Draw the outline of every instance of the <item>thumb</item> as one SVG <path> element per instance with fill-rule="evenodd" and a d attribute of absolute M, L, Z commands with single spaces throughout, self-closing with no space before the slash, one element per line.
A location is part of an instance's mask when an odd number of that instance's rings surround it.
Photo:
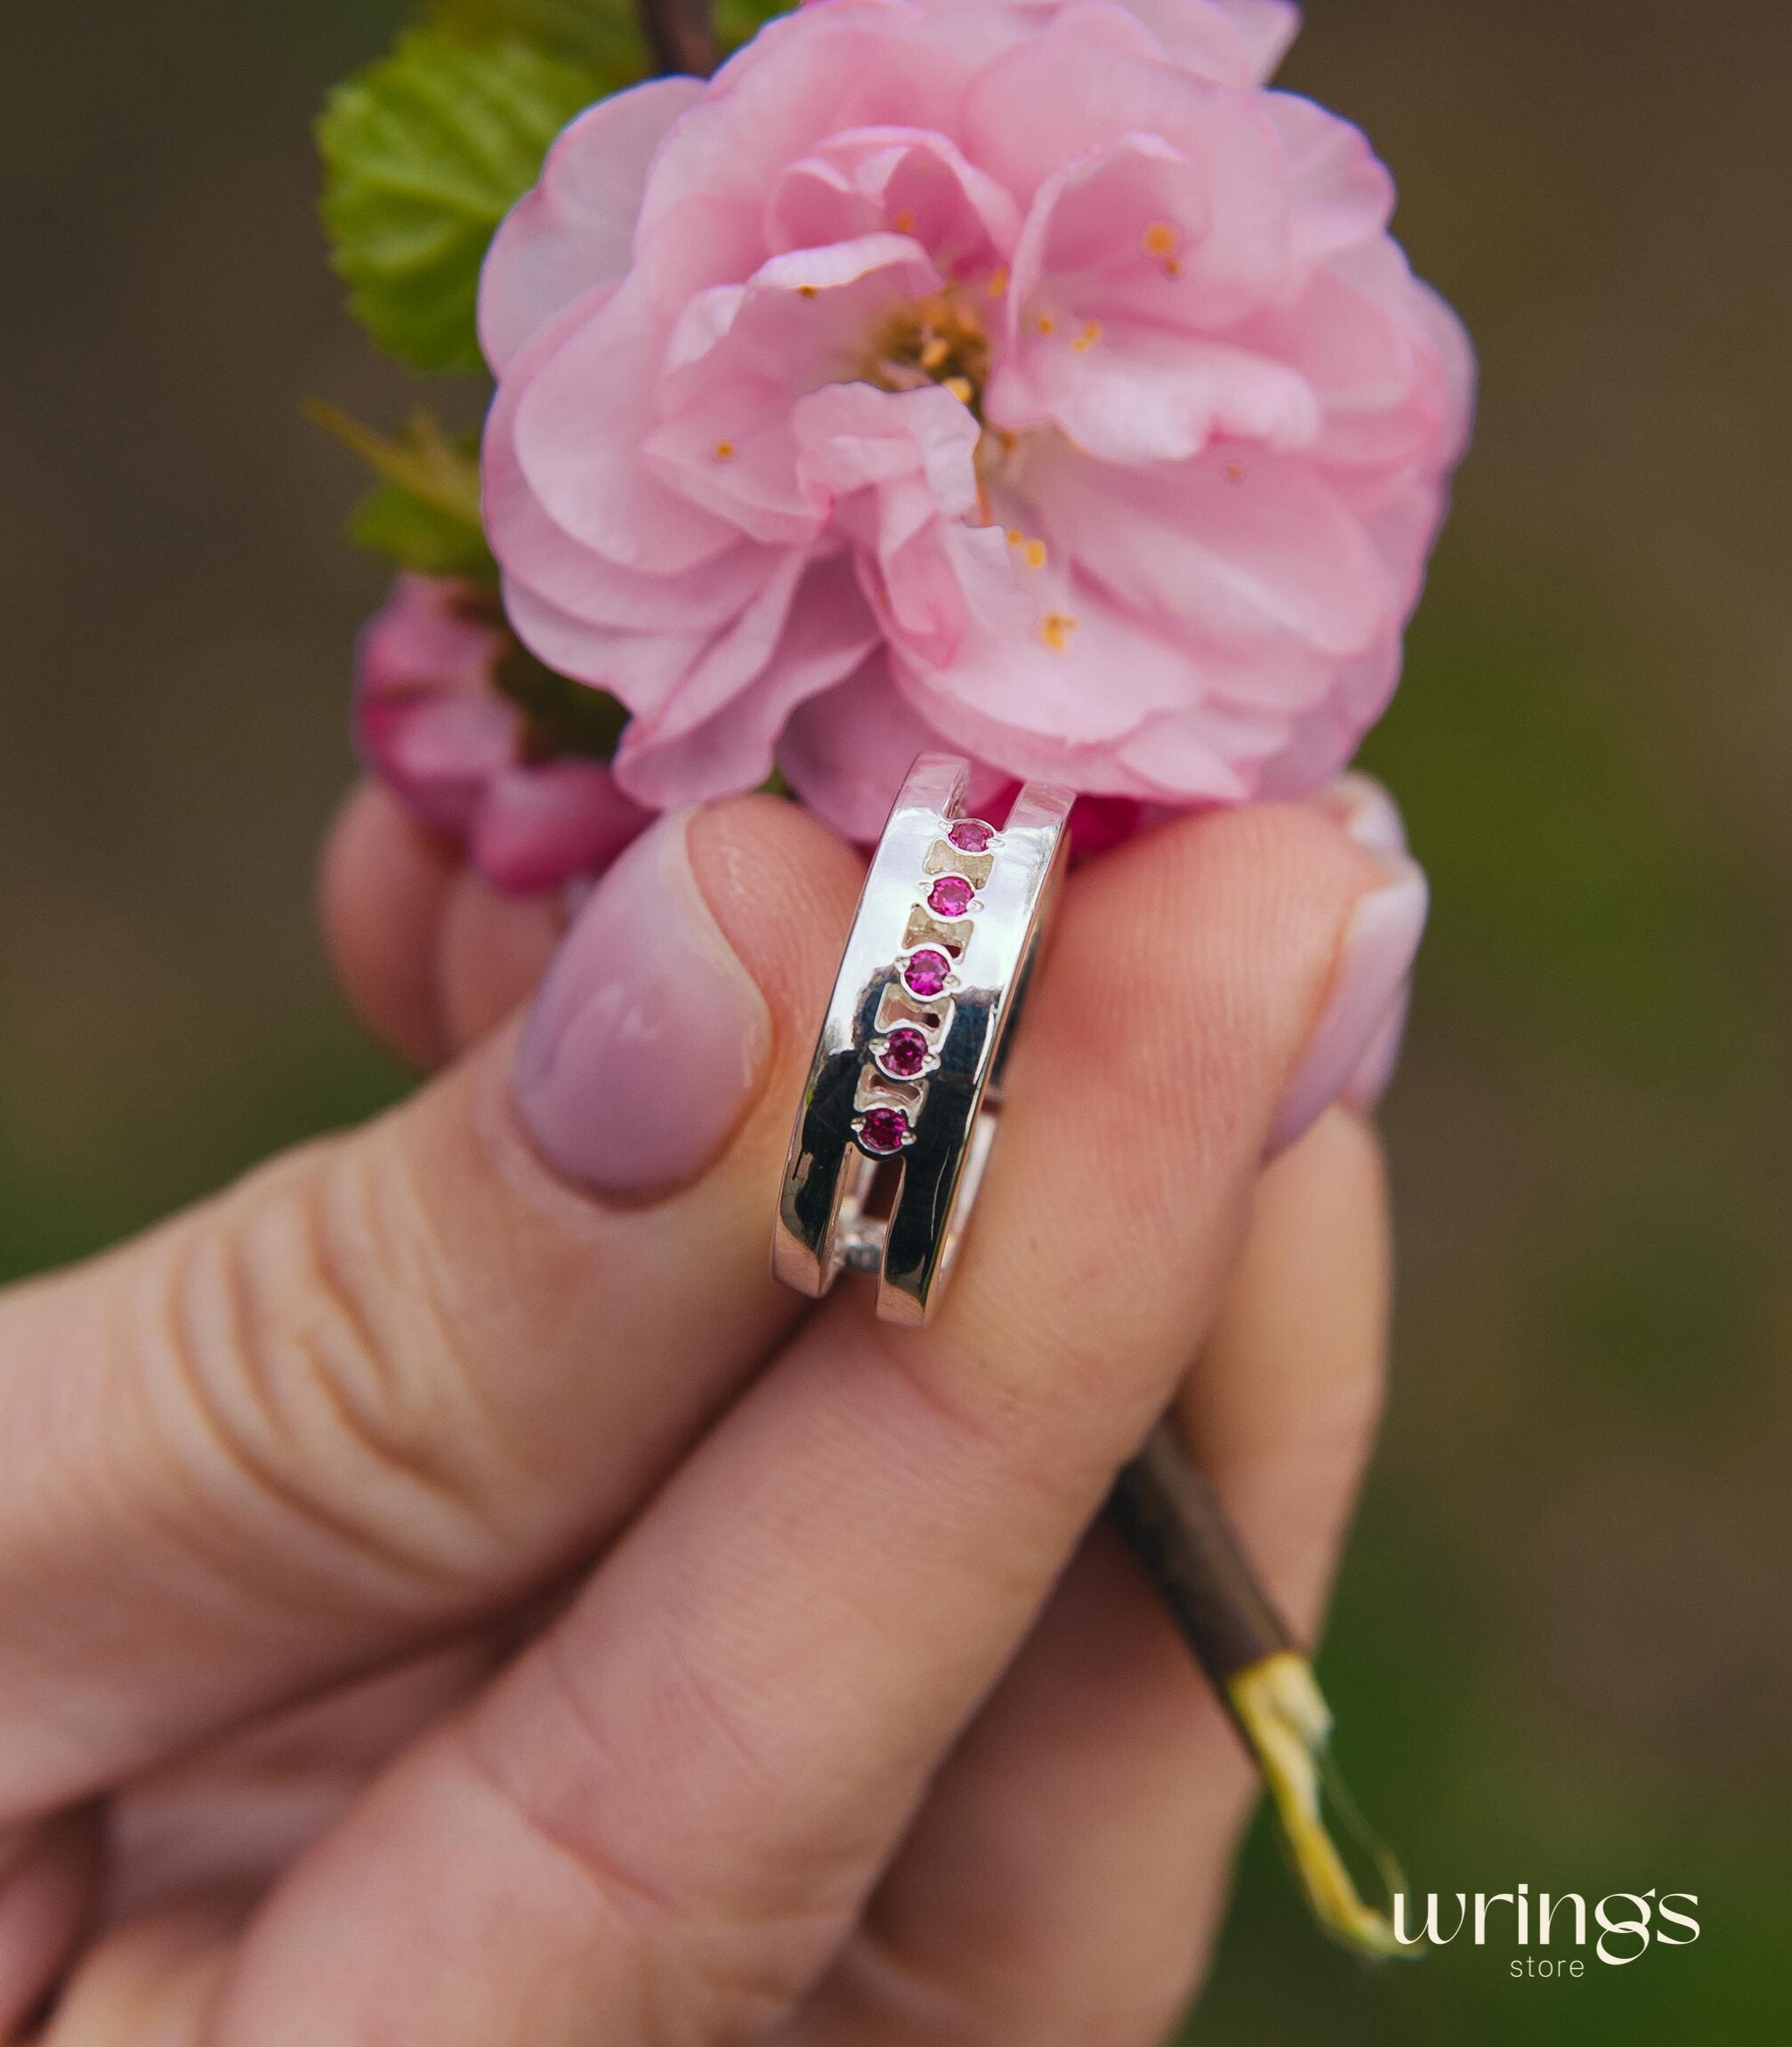
<path fill-rule="evenodd" d="M 767 1244 L 790 1110 L 858 883 L 853 856 L 795 806 L 750 799 L 662 821 L 612 870 L 571 929 L 532 1011 L 389 1117 L 278 1161 L 224 1195 L 88 1266 L 0 1296 L 0 1824 L 69 1802 L 223 1725 L 472 1620 L 586 1555 L 621 1519 L 799 1310 L 768 1278 Z"/>

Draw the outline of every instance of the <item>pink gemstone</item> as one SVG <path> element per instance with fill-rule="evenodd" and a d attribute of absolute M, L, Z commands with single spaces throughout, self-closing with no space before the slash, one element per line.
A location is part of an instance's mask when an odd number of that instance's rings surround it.
<path fill-rule="evenodd" d="M 892 1032 L 885 1041 L 882 1054 L 882 1064 L 890 1073 L 900 1078 L 914 1078 L 922 1072 L 929 1055 L 928 1041 L 920 1031 L 908 1027 L 901 1027 Z"/>
<path fill-rule="evenodd" d="M 981 854 L 986 851 L 995 835 L 992 828 L 981 821 L 961 821 L 951 827 L 948 835 L 950 843 L 959 851 L 970 854 Z"/>
<path fill-rule="evenodd" d="M 919 951 L 912 955 L 904 970 L 904 978 L 910 992 L 924 999 L 938 996 L 945 989 L 950 972 L 950 963 L 942 952 L 930 948 Z"/>
<path fill-rule="evenodd" d="M 906 1116 L 901 1111 L 891 1108 L 875 1108 L 864 1115 L 860 1134 L 862 1145 L 873 1154 L 887 1156 L 900 1152 L 909 1134 L 909 1126 Z"/>
<path fill-rule="evenodd" d="M 944 876 L 935 882 L 929 897 L 929 907 L 938 915 L 951 918 L 960 917 L 968 910 L 973 898 L 973 891 L 968 880 L 957 876 Z"/>

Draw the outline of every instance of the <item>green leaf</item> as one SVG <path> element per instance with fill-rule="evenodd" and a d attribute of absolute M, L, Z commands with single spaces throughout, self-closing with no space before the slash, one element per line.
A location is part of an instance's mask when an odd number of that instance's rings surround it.
<path fill-rule="evenodd" d="M 495 582 L 497 574 L 483 530 L 476 442 L 448 436 L 427 412 L 417 412 L 399 439 L 386 437 L 333 406 L 315 400 L 306 408 L 308 416 L 364 460 L 382 481 L 351 515 L 346 533 L 352 542 L 400 565 L 438 575 L 461 575 Z"/>
<path fill-rule="evenodd" d="M 583 68 L 601 82 L 601 92 L 612 92 L 647 76 L 650 66 L 634 0 L 435 0 L 429 11 L 430 21 L 469 41 L 487 43 L 506 41 L 519 44 Z"/>
<path fill-rule="evenodd" d="M 397 566 L 439 577 L 457 577 L 482 582 L 496 582 L 497 570 L 483 535 L 396 485 L 383 482 L 367 495 L 351 514 L 343 530 L 350 543 Z"/>
<path fill-rule="evenodd" d="M 392 54 L 334 89 L 317 129 L 327 174 L 322 209 L 336 269 L 350 287 L 350 308 L 382 347 L 421 371 L 479 368 L 475 313 L 479 273 L 494 231 L 511 206 L 535 182 L 548 146 L 572 117 L 604 93 L 606 84 L 590 70 L 513 42 L 480 46 L 442 29 L 418 29 L 401 36 Z"/>

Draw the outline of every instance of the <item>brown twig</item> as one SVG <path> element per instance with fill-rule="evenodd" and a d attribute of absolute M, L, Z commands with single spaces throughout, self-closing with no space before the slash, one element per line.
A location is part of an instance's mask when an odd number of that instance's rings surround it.
<path fill-rule="evenodd" d="M 1111 1516 L 1158 1590 L 1185 1640 L 1225 1698 L 1227 1683 L 1242 1671 L 1296 1646 L 1292 1635 L 1263 1591 L 1211 1488 L 1168 1424 L 1159 1425 L 1142 1452 L 1120 1474 L 1111 1501 Z"/>
<path fill-rule="evenodd" d="M 709 0 L 637 0 L 640 19 L 659 75 L 686 75 L 707 78 L 720 61 L 720 46 L 714 29 Z"/>

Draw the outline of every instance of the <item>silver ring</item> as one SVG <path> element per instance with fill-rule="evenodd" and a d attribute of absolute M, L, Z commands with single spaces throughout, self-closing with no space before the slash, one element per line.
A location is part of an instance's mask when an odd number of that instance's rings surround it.
<path fill-rule="evenodd" d="M 1046 784 L 1026 784 L 1001 829 L 962 815 L 970 764 L 949 755 L 924 754 L 912 766 L 874 856 L 821 1030 L 791 1140 L 774 1237 L 773 1268 L 779 1280 L 811 1299 L 825 1296 L 842 1269 L 877 1273 L 879 1317 L 908 1325 L 924 1324 L 954 1262 L 996 1133 L 1002 1077 L 1013 1024 L 1027 993 L 1064 864 L 1072 792 Z M 897 1183 L 886 1202 L 881 1180 L 887 1172 Z"/>

